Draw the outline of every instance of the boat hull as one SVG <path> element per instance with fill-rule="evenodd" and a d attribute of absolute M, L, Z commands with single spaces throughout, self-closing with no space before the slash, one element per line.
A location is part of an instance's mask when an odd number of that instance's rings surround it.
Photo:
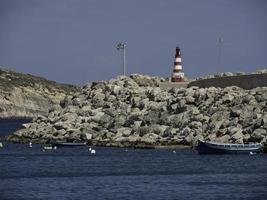
<path fill-rule="evenodd" d="M 199 143 L 197 147 L 197 150 L 199 154 L 253 154 L 258 153 L 262 151 L 262 145 L 260 144 L 232 144 L 216 143 L 199 141 Z"/>
<path fill-rule="evenodd" d="M 61 147 L 74 147 L 81 146 L 85 146 L 88 144 L 84 143 L 70 143 L 66 142 L 64 143 L 55 143 L 51 144 L 54 146 Z"/>

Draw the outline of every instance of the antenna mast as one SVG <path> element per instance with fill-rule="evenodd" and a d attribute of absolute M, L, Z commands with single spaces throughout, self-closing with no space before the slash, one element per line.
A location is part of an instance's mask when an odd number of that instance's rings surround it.
<path fill-rule="evenodd" d="M 220 69 L 221 65 L 221 61 L 222 53 L 223 39 L 221 35 L 218 40 L 218 45 L 219 49 L 218 56 L 218 66 Z"/>

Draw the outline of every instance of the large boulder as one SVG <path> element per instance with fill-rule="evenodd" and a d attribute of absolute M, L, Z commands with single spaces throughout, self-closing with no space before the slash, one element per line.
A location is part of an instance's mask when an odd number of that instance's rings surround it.
<path fill-rule="evenodd" d="M 249 140 L 251 141 L 260 142 L 267 136 L 266 131 L 265 129 L 259 128 L 257 129 L 255 129 L 252 134 Z"/>
<path fill-rule="evenodd" d="M 164 79 L 156 77 L 142 76 L 144 75 L 132 74 L 134 75 L 130 75 L 130 78 L 134 80 L 138 85 L 138 86 L 143 87 L 158 87 L 160 82 L 163 82 L 164 80 Z"/>

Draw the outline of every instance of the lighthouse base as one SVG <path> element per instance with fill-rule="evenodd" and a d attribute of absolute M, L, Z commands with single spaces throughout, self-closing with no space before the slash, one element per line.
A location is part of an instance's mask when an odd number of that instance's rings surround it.
<path fill-rule="evenodd" d="M 185 81 L 183 82 L 168 82 L 160 83 L 159 86 L 162 90 L 167 90 L 173 88 L 187 88 L 189 83 L 190 83 L 189 81 Z"/>
<path fill-rule="evenodd" d="M 171 82 L 184 82 L 184 78 L 178 77 L 172 77 L 171 80 Z"/>

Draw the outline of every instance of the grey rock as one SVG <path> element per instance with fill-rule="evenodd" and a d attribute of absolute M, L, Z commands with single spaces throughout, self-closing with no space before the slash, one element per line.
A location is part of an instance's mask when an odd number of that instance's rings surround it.
<path fill-rule="evenodd" d="M 250 138 L 250 140 L 254 141 L 261 142 L 261 140 L 265 138 L 267 134 L 266 135 L 266 130 L 261 128 L 257 128 L 259 129 L 255 129 L 252 134 Z"/>
<path fill-rule="evenodd" d="M 267 115 L 265 115 L 262 120 L 263 127 L 266 131 L 267 129 Z"/>
<path fill-rule="evenodd" d="M 164 136 L 162 135 L 167 136 L 163 134 L 166 132 L 165 131 L 168 127 L 169 126 L 161 125 L 152 125 L 150 131 L 151 131 L 156 134 L 160 136 Z"/>
<path fill-rule="evenodd" d="M 187 136 L 191 133 L 191 129 L 188 127 L 186 127 L 181 131 L 181 135 L 186 136 Z"/>
<path fill-rule="evenodd" d="M 64 136 L 66 134 L 66 130 L 62 129 L 61 129 L 57 131 L 58 135 L 60 136 Z"/>
<path fill-rule="evenodd" d="M 223 103 L 229 103 L 234 100 L 234 96 L 231 94 L 225 94 L 222 99 Z"/>
<path fill-rule="evenodd" d="M 195 129 L 201 127 L 202 127 L 202 123 L 198 121 L 192 121 L 190 124 L 190 128 Z"/>
<path fill-rule="evenodd" d="M 225 143 L 229 143 L 229 142 L 231 138 L 231 136 L 229 135 L 224 135 L 220 137 L 217 137 L 215 141 L 218 142 Z"/>
<path fill-rule="evenodd" d="M 188 145 L 192 145 L 194 140 L 194 136 L 193 132 L 190 132 L 184 139 L 184 144 Z"/>
<path fill-rule="evenodd" d="M 142 137 L 148 133 L 150 132 L 151 128 L 148 126 L 143 126 L 139 128 L 138 133 L 139 136 Z"/>
<path fill-rule="evenodd" d="M 65 123 L 61 121 L 58 122 L 57 121 L 54 125 L 54 128 L 58 130 L 62 129 L 66 129 L 70 126 L 69 125 L 68 123 Z"/>
<path fill-rule="evenodd" d="M 136 74 L 132 74 L 134 75 L 130 75 L 130 79 L 131 78 L 141 87 L 158 87 L 160 82 L 164 81 L 160 78 L 152 78 L 148 76 L 144 76 Z"/>
<path fill-rule="evenodd" d="M 156 134 L 152 133 L 148 133 L 144 135 L 142 135 L 144 136 L 140 138 L 140 141 L 145 143 L 146 144 L 153 144 L 157 143 L 157 142 L 160 138 L 160 136 Z"/>
<path fill-rule="evenodd" d="M 128 137 L 131 133 L 131 129 L 126 127 L 120 127 L 122 128 L 118 128 L 117 131 L 117 135 L 125 137 Z"/>
<path fill-rule="evenodd" d="M 81 110 L 86 113 L 86 112 L 90 112 L 91 110 L 91 105 L 86 105 L 82 107 Z"/>
<path fill-rule="evenodd" d="M 243 143 L 243 137 L 242 130 L 235 132 L 231 137 L 232 140 L 236 143 Z"/>
<path fill-rule="evenodd" d="M 70 122 L 74 122 L 78 117 L 79 116 L 75 113 L 68 113 L 70 112 L 63 114 L 61 119 L 62 121 L 67 123 Z"/>
<path fill-rule="evenodd" d="M 189 104 L 195 103 L 195 98 L 192 96 L 186 96 L 185 99 L 186 103 Z"/>

